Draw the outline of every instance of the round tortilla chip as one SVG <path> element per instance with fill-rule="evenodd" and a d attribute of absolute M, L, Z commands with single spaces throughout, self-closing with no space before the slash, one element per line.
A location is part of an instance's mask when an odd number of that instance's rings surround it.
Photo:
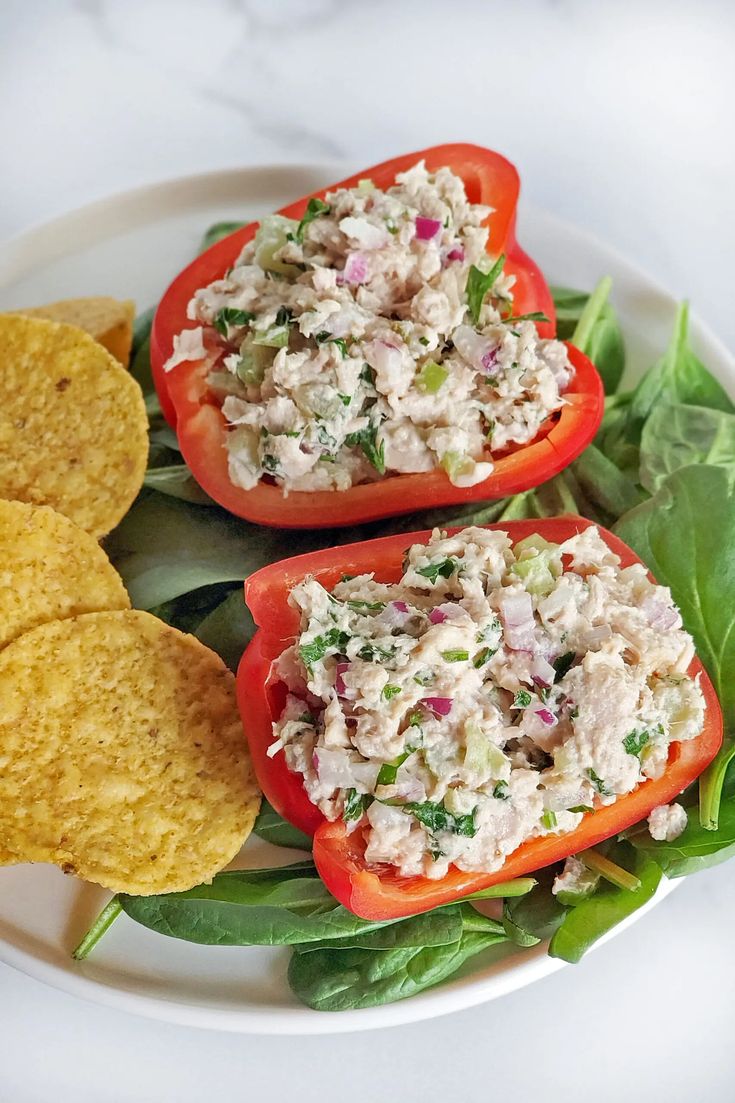
<path fill-rule="evenodd" d="M 114 891 L 140 895 L 184 890 L 208 881 L 236 855 L 251 830 L 261 801 L 237 707 L 233 675 L 216 654 L 195 640 L 142 611 L 89 613 L 35 628 L 0 651 L 0 845 L 21 861 L 49 862 Z"/>
<path fill-rule="evenodd" d="M 0 315 L 0 498 L 50 505 L 97 538 L 109 532 L 127 511 L 142 484 L 148 455 L 147 416 L 140 386 L 105 349 L 84 332 L 72 326 L 19 315 Z"/>
<path fill-rule="evenodd" d="M 132 342 L 135 305 L 131 300 L 120 301 L 108 296 L 95 296 L 63 300 L 36 307 L 18 309 L 11 312 L 26 316 L 43 318 L 72 325 L 90 334 L 94 340 L 101 344 L 124 366 L 128 365 Z"/>
<path fill-rule="evenodd" d="M 130 602 L 121 579 L 95 539 L 61 514 L 48 507 L 0 499 L 0 649 L 23 633 L 41 624 L 96 611 L 129 609 Z"/>

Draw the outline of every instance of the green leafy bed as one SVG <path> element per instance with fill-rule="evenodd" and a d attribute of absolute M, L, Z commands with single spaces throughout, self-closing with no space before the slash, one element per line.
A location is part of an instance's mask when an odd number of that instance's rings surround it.
<path fill-rule="evenodd" d="M 131 369 L 143 386 L 150 416 L 151 459 L 143 492 L 105 544 L 136 605 L 195 635 L 234 668 L 255 627 L 242 600 L 242 580 L 262 565 L 306 550 L 439 524 L 484 523 L 575 512 L 614 529 L 670 588 L 718 692 L 726 719 L 726 743 L 712 766 L 681 798 L 689 813 L 689 825 L 675 843 L 655 842 L 642 824 L 580 857 L 588 867 L 603 875 L 575 899 L 550 893 L 557 866 L 478 895 L 496 899 L 493 919 L 468 900 L 405 920 L 380 924 L 359 919 L 336 902 L 323 885 L 310 858 L 275 869 L 224 872 L 208 884 L 183 893 L 141 898 L 120 895 L 112 900 L 74 954 L 84 958 L 120 912 L 161 934 L 209 945 L 279 945 L 292 947 L 287 980 L 296 996 L 311 1008 L 331 1011 L 372 1006 L 405 998 L 451 976 L 473 955 L 516 952 L 548 939 L 551 955 L 575 963 L 596 940 L 652 898 L 662 877 L 678 877 L 712 866 L 735 853 L 735 767 L 729 772 L 735 742 L 735 405 L 689 347 L 687 306 L 680 307 L 669 347 L 632 390 L 618 392 L 625 365 L 625 346 L 618 318 L 608 301 L 609 279 L 591 293 L 555 287 L 560 337 L 572 337 L 596 361 L 608 395 L 604 420 L 595 442 L 566 471 L 534 490 L 497 502 L 429 512 L 351 529 L 283 532 L 253 526 L 222 511 L 196 485 L 178 450 L 175 435 L 163 421 L 152 386 L 149 359 L 150 310 L 137 321 Z M 265 804 L 254 830 L 271 844 L 308 851 L 310 842 Z M 205 246 L 237 227 L 230 222 L 207 231 Z"/>

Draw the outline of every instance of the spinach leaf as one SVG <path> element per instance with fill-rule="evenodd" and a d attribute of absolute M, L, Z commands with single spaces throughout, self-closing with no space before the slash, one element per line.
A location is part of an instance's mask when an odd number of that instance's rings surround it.
<path fill-rule="evenodd" d="M 731 414 L 735 412 L 735 407 L 721 385 L 693 353 L 688 343 L 688 303 L 682 303 L 678 310 L 672 339 L 664 356 L 646 372 L 633 393 L 628 412 L 626 430 L 628 440 L 638 443 L 645 420 L 659 404 L 683 403 L 717 409 Z"/>
<path fill-rule="evenodd" d="M 592 502 L 613 521 L 642 502 L 643 496 L 634 482 L 629 478 L 593 444 L 589 446 L 573 464 L 572 469 L 583 491 Z"/>
<path fill-rule="evenodd" d="M 282 818 L 263 797 L 258 816 L 253 827 L 254 833 L 269 843 L 279 846 L 310 851 L 312 847 L 312 839 Z"/>
<path fill-rule="evenodd" d="M 295 995 L 308 1006 L 318 1010 L 335 1011 L 381 1005 L 411 996 L 449 977 L 470 957 L 489 947 L 505 941 L 505 935 L 497 923 L 482 916 L 467 905 L 458 905 L 462 918 L 462 933 L 459 939 L 446 945 L 427 945 L 430 929 L 440 913 L 430 912 L 411 920 L 411 941 L 419 944 L 402 945 L 398 937 L 396 947 L 390 949 L 332 948 L 293 954 L 288 973 L 289 983 Z"/>
<path fill-rule="evenodd" d="M 188 466 L 182 462 L 168 466 L 155 466 L 149 467 L 144 476 L 144 486 L 148 488 L 181 500 L 201 505 L 215 506 L 214 502 L 199 485 L 195 480 Z"/>
<path fill-rule="evenodd" d="M 341 951 L 347 949 L 362 949 L 385 950 L 409 947 L 446 946 L 459 940 L 463 932 L 463 927 L 460 909 L 455 905 L 408 918 L 388 926 L 358 933 L 342 938 L 326 939 L 295 946 L 295 953 L 312 953 L 317 950 L 337 949 Z"/>
<path fill-rule="evenodd" d="M 682 467 L 694 464 L 719 464 L 735 470 L 735 414 L 699 406 L 675 403 L 658 405 L 652 412 L 643 426 L 640 449 L 640 482 L 652 494 L 656 493 L 668 475 Z"/>
<path fill-rule="evenodd" d="M 703 824 L 716 828 L 721 786 L 725 770 L 735 750 L 735 620 L 735 472 L 721 466 L 694 465 L 678 469 L 666 479 L 652 498 L 623 516 L 613 530 L 637 552 L 661 583 L 670 587 L 687 629 L 694 638 L 698 654 L 708 671 L 717 692 L 731 737 L 700 780 L 700 813 Z"/>
<path fill-rule="evenodd" d="M 238 221 L 229 221 L 225 220 L 214 223 L 208 228 L 204 234 L 199 247 L 198 252 L 200 254 L 208 249 L 213 245 L 248 224 L 246 222 Z"/>
<path fill-rule="evenodd" d="M 610 288 L 610 282 L 601 281 L 596 299 L 594 294 L 558 286 L 551 289 L 556 308 L 557 324 L 557 336 L 563 340 L 573 340 L 581 349 L 595 364 L 601 376 L 607 395 L 615 392 L 620 382 L 625 366 L 625 350 L 622 332 L 616 312 L 607 300 Z M 585 310 L 584 329 L 579 330 Z"/>
<path fill-rule="evenodd" d="M 278 869 L 230 871 L 218 874 L 210 885 L 202 885 L 185 892 L 143 897 L 120 895 L 119 901 L 126 914 L 143 925 L 162 934 L 205 945 L 287 945 L 343 935 L 348 936 L 387 924 L 362 920 L 347 910 L 333 898 L 321 881 L 311 861 L 305 861 Z"/>
<path fill-rule="evenodd" d="M 662 876 L 660 866 L 642 850 L 635 850 L 627 841 L 615 845 L 609 852 L 609 858 L 640 880 L 640 887 L 633 890 L 619 888 L 607 881 L 601 881 L 596 892 L 568 911 L 550 941 L 549 954 L 575 964 L 591 946 L 616 925 L 648 902 L 654 895 Z"/>
<path fill-rule="evenodd" d="M 732 716 L 735 703 L 735 547 L 735 474 L 720 466 L 690 465 L 669 475 L 654 496 L 622 517 L 615 527 L 615 532 L 634 548 L 661 583 L 670 587 L 688 630 L 694 635 L 698 652 L 715 683 L 726 714 Z"/>
<path fill-rule="evenodd" d="M 216 652 L 232 671 L 236 671 L 239 661 L 246 646 L 254 634 L 256 627 L 251 614 L 245 603 L 242 587 L 238 586 L 200 620 L 194 631 L 195 635 L 203 644 Z"/>
<path fill-rule="evenodd" d="M 133 339 L 131 349 L 129 367 L 130 373 L 139 384 L 145 397 L 155 394 L 150 361 L 150 335 L 156 307 L 152 307 L 136 317 L 133 326 Z"/>
<path fill-rule="evenodd" d="M 278 532 L 252 526 L 217 508 L 207 508 L 191 504 L 148 490 L 140 496 L 118 527 L 104 540 L 107 553 L 121 575 L 135 607 L 149 609 L 180 595 L 211 583 L 241 581 L 264 564 L 294 553 L 293 540 Z"/>
<path fill-rule="evenodd" d="M 645 853 L 658 864 L 668 878 L 672 878 L 691 874 L 718 864 L 735 855 L 735 800 L 731 798 L 722 801 L 717 829 L 713 831 L 699 823 L 695 813 L 690 810 L 688 823 L 683 833 L 672 842 L 653 840 L 647 830 L 634 834 L 628 839 L 635 848 Z"/>
<path fill-rule="evenodd" d="M 540 870 L 536 875 L 538 881 L 528 894 L 517 898 L 505 898 L 503 910 L 503 926 L 508 937 L 519 946 L 528 947 L 550 938 L 563 920 L 567 910 L 551 892 L 556 868 Z"/>

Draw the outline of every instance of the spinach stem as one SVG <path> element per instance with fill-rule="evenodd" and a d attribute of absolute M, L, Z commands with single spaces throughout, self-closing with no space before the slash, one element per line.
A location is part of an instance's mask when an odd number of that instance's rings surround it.
<path fill-rule="evenodd" d="M 603 309 L 607 302 L 612 286 L 612 277 L 606 276 L 601 279 L 590 296 L 581 313 L 570 342 L 585 353 L 594 327 L 600 316 Z"/>
<path fill-rule="evenodd" d="M 722 789 L 727 769 L 731 761 L 735 756 L 735 741 L 729 739 L 723 746 L 699 779 L 699 824 L 706 830 L 715 832 L 718 828 Z"/>
<path fill-rule="evenodd" d="M 597 873 L 606 880 L 620 888 L 629 891 L 635 891 L 641 887 L 640 879 L 602 855 L 594 849 L 589 849 L 578 854 L 577 858 L 589 869 Z"/>
<path fill-rule="evenodd" d="M 74 960 L 85 960 L 89 954 L 122 911 L 118 896 L 114 895 L 99 914 L 72 954 Z"/>

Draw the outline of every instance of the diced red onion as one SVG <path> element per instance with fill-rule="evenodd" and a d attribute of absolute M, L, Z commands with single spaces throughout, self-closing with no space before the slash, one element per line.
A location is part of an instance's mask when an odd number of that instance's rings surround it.
<path fill-rule="evenodd" d="M 452 337 L 456 350 L 460 355 L 474 370 L 487 372 L 492 370 L 497 356 L 496 344 L 488 338 L 476 332 L 471 326 L 461 325 L 454 332 Z"/>
<path fill-rule="evenodd" d="M 441 608 L 437 607 L 429 611 L 429 620 L 434 625 L 443 623 L 447 620 L 447 616 L 445 612 L 443 612 Z"/>
<path fill-rule="evenodd" d="M 612 636 L 612 630 L 610 626 L 606 624 L 590 628 L 584 635 L 584 640 L 586 647 L 591 648 Z"/>
<path fill-rule="evenodd" d="M 533 652 L 535 648 L 533 609 L 530 593 L 525 592 L 511 594 L 504 594 L 499 598 L 500 614 L 503 622 L 505 643 L 512 650 Z"/>
<path fill-rule="evenodd" d="M 350 662 L 338 662 L 336 666 L 335 686 L 338 696 L 342 696 L 346 691 L 346 687 L 343 678 L 343 674 L 347 672 L 350 668 Z"/>
<path fill-rule="evenodd" d="M 339 282 L 355 285 L 364 283 L 368 275 L 368 259 L 365 254 L 358 252 L 354 252 L 347 255 L 344 267 Z"/>
<path fill-rule="evenodd" d="M 450 249 L 446 255 L 446 260 L 449 261 L 463 262 L 465 258 L 465 252 L 463 246 L 455 245 Z"/>
<path fill-rule="evenodd" d="M 553 666 L 541 655 L 537 654 L 534 658 L 531 667 L 532 680 L 536 686 L 543 688 L 548 688 L 553 684 L 556 672 Z"/>
<path fill-rule="evenodd" d="M 680 618 L 676 609 L 652 594 L 648 594 L 643 600 L 640 607 L 649 625 L 656 630 L 665 631 L 680 624 Z"/>
<path fill-rule="evenodd" d="M 376 616 L 376 621 L 390 628 L 397 628 L 402 627 L 410 616 L 410 611 L 406 602 L 400 601 L 392 601 Z"/>
<path fill-rule="evenodd" d="M 437 697 L 428 697 L 421 700 L 419 703 L 427 708 L 436 715 L 441 716 L 447 716 L 451 711 L 453 702 L 453 698 Z"/>
<path fill-rule="evenodd" d="M 535 713 L 546 726 L 553 726 L 557 723 L 557 719 L 549 709 L 545 708 L 535 709 Z"/>
<path fill-rule="evenodd" d="M 485 352 L 481 357 L 481 363 L 486 372 L 491 373 L 497 365 L 498 357 L 498 351 L 495 347 Z"/>
<path fill-rule="evenodd" d="M 421 216 L 417 216 L 415 221 L 416 237 L 419 240 L 431 240 L 441 231 L 442 225 L 441 221 Z"/>
<path fill-rule="evenodd" d="M 363 353 L 367 362 L 375 371 L 388 378 L 394 377 L 400 372 L 402 360 L 401 353 L 397 346 L 391 344 L 381 339 L 376 339 L 363 345 Z"/>

